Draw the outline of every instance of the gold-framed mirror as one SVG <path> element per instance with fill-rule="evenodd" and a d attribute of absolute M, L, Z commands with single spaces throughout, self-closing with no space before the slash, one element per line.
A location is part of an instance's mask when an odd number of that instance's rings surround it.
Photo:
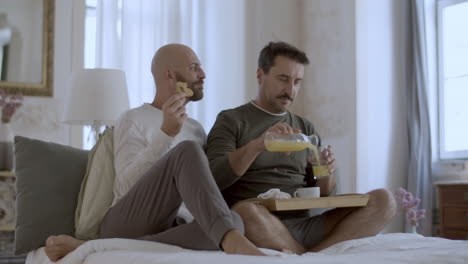
<path fill-rule="evenodd" d="M 0 87 L 10 94 L 19 93 L 30 96 L 53 96 L 53 81 L 54 33 L 55 0 L 0 0 Z"/>

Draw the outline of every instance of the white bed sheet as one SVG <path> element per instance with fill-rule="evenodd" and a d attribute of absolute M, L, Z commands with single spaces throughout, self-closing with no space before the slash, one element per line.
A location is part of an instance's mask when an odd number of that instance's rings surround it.
<path fill-rule="evenodd" d="M 345 241 L 318 253 L 308 253 L 301 256 L 286 254 L 270 250 L 264 250 L 269 254 L 276 254 L 281 256 L 258 257 L 254 256 L 228 255 L 218 251 L 194 251 L 160 243 L 123 239 L 106 239 L 89 241 L 60 261 L 55 263 L 62 264 L 100 264 L 104 263 L 121 264 L 149 264 L 216 263 L 229 264 L 246 263 L 265 264 L 286 263 L 290 264 L 315 263 L 325 264 L 334 263 L 358 263 L 362 264 L 389 263 L 409 263 L 413 264 L 420 263 L 468 263 L 468 241 L 460 241 L 429 237 L 411 234 L 393 233 L 368 238 Z M 28 253 L 26 264 L 52 264 L 45 255 L 43 248 Z"/>

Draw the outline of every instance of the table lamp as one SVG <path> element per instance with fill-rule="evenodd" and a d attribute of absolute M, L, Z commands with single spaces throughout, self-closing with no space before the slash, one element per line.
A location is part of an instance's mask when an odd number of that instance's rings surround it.
<path fill-rule="evenodd" d="M 129 102 L 125 74 L 123 71 L 115 69 L 85 69 L 77 71 L 73 75 L 72 86 L 70 91 L 66 100 L 65 110 L 63 119 L 65 123 L 76 125 L 90 125 L 95 138 L 95 144 L 99 137 L 100 127 L 104 125 L 113 125 L 120 115 L 129 108 Z"/>

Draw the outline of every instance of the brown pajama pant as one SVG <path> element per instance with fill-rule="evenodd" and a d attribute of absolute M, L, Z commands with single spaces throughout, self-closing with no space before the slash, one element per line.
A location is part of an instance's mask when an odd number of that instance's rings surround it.
<path fill-rule="evenodd" d="M 238 214 L 230 210 L 222 196 L 211 173 L 206 155 L 201 147 L 193 141 L 183 141 L 171 150 L 143 175 L 127 194 L 108 210 L 101 224 L 100 233 L 100 238 L 130 238 L 154 241 L 179 246 L 185 248 L 200 250 L 219 250 L 222 238 L 227 231 L 235 229 L 244 234 L 243 222 Z M 178 210 L 183 201 L 196 220 L 186 224 L 175 226 L 175 221 Z"/>

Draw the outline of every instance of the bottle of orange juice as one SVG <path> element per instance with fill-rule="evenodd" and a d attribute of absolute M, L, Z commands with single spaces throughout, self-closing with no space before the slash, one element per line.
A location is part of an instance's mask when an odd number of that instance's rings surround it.
<path fill-rule="evenodd" d="M 317 136 L 313 134 L 309 136 L 305 135 L 301 133 L 296 133 L 288 135 L 272 132 L 268 132 L 265 136 L 264 143 L 267 151 L 274 152 L 290 152 L 301 151 L 305 149 L 311 149 L 312 152 L 315 158 L 314 164 L 312 164 L 314 176 L 319 177 L 328 176 L 329 174 L 327 165 L 322 165 L 320 160 L 319 151 L 317 146 L 319 141 Z"/>
<path fill-rule="evenodd" d="M 264 143 L 267 150 L 271 152 L 289 152 L 300 151 L 306 149 L 310 149 L 314 150 L 318 144 L 318 138 L 315 134 L 308 136 L 301 133 L 296 133 L 288 135 L 271 132 L 267 132 L 264 139 Z"/>

